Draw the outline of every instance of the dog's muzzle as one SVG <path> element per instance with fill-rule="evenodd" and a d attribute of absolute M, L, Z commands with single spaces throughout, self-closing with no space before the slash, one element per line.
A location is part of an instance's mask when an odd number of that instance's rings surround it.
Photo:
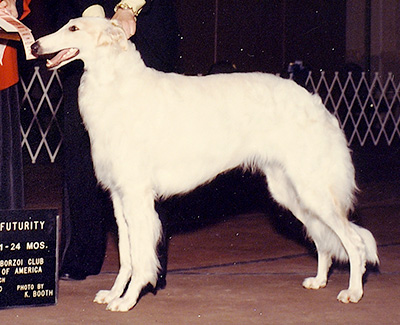
<path fill-rule="evenodd" d="M 47 68 L 52 69 L 56 67 L 61 65 L 64 61 L 68 61 L 73 59 L 74 58 L 79 54 L 79 50 L 75 48 L 67 48 L 53 53 L 53 57 L 51 59 L 47 59 L 47 63 L 46 64 Z M 43 53 L 43 49 L 40 44 L 40 41 L 37 41 L 31 45 L 31 52 L 36 58 L 51 55 L 51 53 Z"/>

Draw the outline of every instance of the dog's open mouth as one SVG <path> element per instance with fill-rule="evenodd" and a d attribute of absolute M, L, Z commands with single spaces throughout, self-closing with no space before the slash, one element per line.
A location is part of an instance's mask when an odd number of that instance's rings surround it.
<path fill-rule="evenodd" d="M 59 65 L 63 62 L 73 58 L 79 54 L 79 50 L 75 48 L 67 48 L 69 49 L 64 49 L 60 51 L 51 59 L 47 59 L 46 67 L 49 68 L 53 68 Z"/>

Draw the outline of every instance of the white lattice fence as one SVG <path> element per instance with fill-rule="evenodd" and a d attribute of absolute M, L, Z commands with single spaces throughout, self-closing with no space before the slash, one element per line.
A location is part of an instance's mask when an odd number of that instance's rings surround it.
<path fill-rule="evenodd" d="M 321 72 L 318 77 L 310 73 L 305 83 L 307 89 L 321 96 L 325 105 L 338 119 L 341 127 L 345 132 L 350 145 L 357 144 L 362 146 L 371 141 L 375 146 L 379 144 L 384 144 L 391 145 L 400 139 L 400 84 L 395 82 L 393 75 L 389 73 L 386 80 L 381 79 L 377 72 L 370 80 L 365 73 L 353 75 L 351 72 L 344 76 L 336 72 L 329 78 L 325 72 Z"/>
<path fill-rule="evenodd" d="M 371 143 L 376 146 L 380 144 L 391 145 L 400 142 L 400 84 L 395 82 L 393 74 L 389 74 L 385 81 L 377 73 L 370 79 L 363 73 L 355 75 L 351 73 L 343 75 L 336 72 L 330 75 L 324 71 L 317 74 L 309 73 L 303 84 L 309 91 L 320 94 L 327 108 L 338 118 L 340 125 L 345 132 L 350 145 L 364 145 Z M 39 158 L 55 161 L 62 145 L 62 128 L 60 114 L 62 103 L 62 85 L 56 70 L 50 73 L 45 69 L 35 67 L 33 74 L 28 82 L 21 80 L 21 85 L 23 90 L 21 120 L 21 128 L 23 139 L 22 145 L 34 164 Z"/>
<path fill-rule="evenodd" d="M 28 153 L 32 163 L 36 163 L 39 157 L 43 159 L 49 158 L 51 162 L 54 162 L 60 150 L 62 142 L 62 128 L 60 124 L 61 119 L 60 115 L 62 102 L 62 85 L 59 77 L 57 71 L 49 72 L 36 66 L 29 81 L 26 83 L 22 77 L 20 83 L 23 90 L 23 96 L 21 102 L 21 122 L 22 146 Z"/>

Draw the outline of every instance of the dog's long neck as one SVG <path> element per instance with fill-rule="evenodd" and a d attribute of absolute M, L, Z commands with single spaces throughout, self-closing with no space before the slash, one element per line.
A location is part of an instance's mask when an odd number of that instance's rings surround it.
<path fill-rule="evenodd" d="M 106 111 L 116 115 L 119 108 L 116 104 L 118 98 L 130 98 L 137 101 L 142 94 L 143 83 L 150 79 L 149 76 L 156 72 L 152 69 L 146 67 L 139 53 L 133 44 L 126 50 L 123 51 L 116 48 L 99 49 L 95 56 L 89 59 L 84 57 L 82 58 L 85 64 L 85 69 L 79 89 L 79 105 L 82 116 L 86 124 L 90 124 L 90 120 L 100 115 L 107 116 Z M 95 97 L 97 102 L 104 103 L 104 110 L 102 111 L 92 103 Z M 94 128 L 98 128 L 95 124 Z"/>
<path fill-rule="evenodd" d="M 140 78 L 147 68 L 144 63 L 139 52 L 136 49 L 134 45 L 130 43 L 126 50 L 122 50 L 117 47 L 106 47 L 97 51 L 95 58 L 83 59 L 85 66 L 85 73 L 88 73 L 95 77 L 98 83 L 104 84 L 116 82 L 115 78 L 120 78 L 120 80 L 128 80 L 128 79 L 121 77 L 126 74 L 135 75 Z"/>

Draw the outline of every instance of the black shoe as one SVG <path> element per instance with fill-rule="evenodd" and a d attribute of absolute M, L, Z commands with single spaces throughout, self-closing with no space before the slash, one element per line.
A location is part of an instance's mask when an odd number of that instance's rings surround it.
<path fill-rule="evenodd" d="M 154 288 L 156 291 L 165 289 L 166 285 L 166 276 L 165 274 L 163 275 L 159 275 L 158 278 L 156 285 L 156 287 Z"/>
<path fill-rule="evenodd" d="M 69 281 L 80 281 L 85 280 L 87 276 L 85 273 L 75 272 L 60 272 L 59 277 L 60 280 Z"/>

